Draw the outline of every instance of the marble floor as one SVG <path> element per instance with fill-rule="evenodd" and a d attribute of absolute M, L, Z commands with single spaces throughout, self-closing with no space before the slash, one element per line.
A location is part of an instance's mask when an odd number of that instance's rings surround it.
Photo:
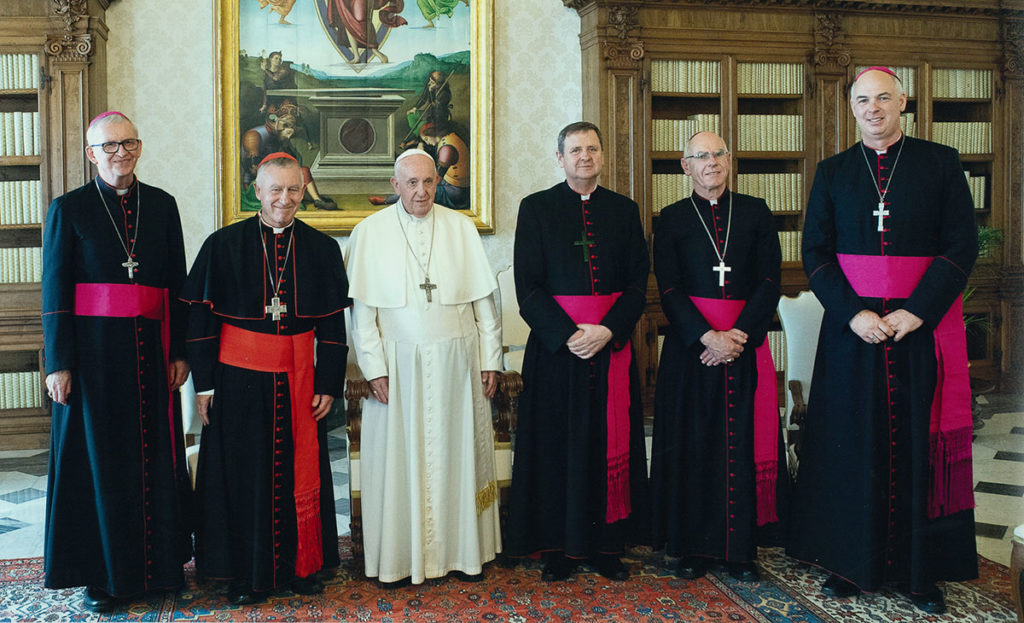
<path fill-rule="evenodd" d="M 975 431 L 974 460 L 977 541 L 979 554 L 1004 565 L 1009 565 L 1013 527 L 1024 523 L 1024 396 L 981 396 L 979 408 L 983 425 Z M 42 556 L 48 450 L 0 451 L 0 559 Z M 350 501 L 348 496 L 349 466 L 343 425 L 328 433 L 336 503 L 336 516 L 339 535 L 349 534 Z"/>

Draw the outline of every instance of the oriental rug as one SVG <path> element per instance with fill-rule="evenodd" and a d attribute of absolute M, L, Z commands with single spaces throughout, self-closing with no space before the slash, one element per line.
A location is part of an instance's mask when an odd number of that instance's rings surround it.
<path fill-rule="evenodd" d="M 238 607 L 227 603 L 222 585 L 196 582 L 193 566 L 186 567 L 187 587 L 176 594 L 154 594 L 102 616 L 87 612 L 81 605 L 81 589 L 49 590 L 42 588 L 42 560 L 37 558 L 0 561 L 0 621 L 237 621 L 454 621 L 732 621 L 826 623 L 871 621 L 1006 622 L 1014 621 L 1007 568 L 979 557 L 980 579 L 970 582 L 944 585 L 949 612 L 942 616 L 924 615 L 897 593 L 885 590 L 849 599 L 824 599 L 818 590 L 825 573 L 786 558 L 780 549 L 761 549 L 759 560 L 762 581 L 748 584 L 737 582 L 721 569 L 695 581 L 676 579 L 668 570 L 660 553 L 638 547 L 627 559 L 633 575 L 627 582 L 610 582 L 583 565 L 570 581 L 558 583 L 541 582 L 539 561 L 511 566 L 488 564 L 484 582 L 466 583 L 451 578 L 430 580 L 421 585 L 385 591 L 363 577 L 361 570 L 352 560 L 347 536 L 339 541 L 344 563 L 327 582 L 324 594 L 305 598 L 284 590 L 271 595 L 266 604 Z"/>

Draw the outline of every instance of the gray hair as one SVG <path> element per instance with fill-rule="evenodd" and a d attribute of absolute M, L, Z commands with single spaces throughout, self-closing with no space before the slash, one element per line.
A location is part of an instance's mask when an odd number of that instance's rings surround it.
<path fill-rule="evenodd" d="M 280 168 L 293 168 L 302 169 L 299 164 L 293 157 L 279 157 L 267 161 L 261 164 L 258 169 L 255 180 L 255 184 L 262 188 L 265 177 L 265 172 L 269 167 L 274 166 Z"/>
<path fill-rule="evenodd" d="M 132 128 L 137 138 L 139 132 L 133 122 L 120 112 L 111 112 L 94 119 L 87 129 L 86 134 L 87 143 L 92 144 L 100 142 L 99 137 L 96 136 L 100 129 L 112 124 L 128 123 Z"/>

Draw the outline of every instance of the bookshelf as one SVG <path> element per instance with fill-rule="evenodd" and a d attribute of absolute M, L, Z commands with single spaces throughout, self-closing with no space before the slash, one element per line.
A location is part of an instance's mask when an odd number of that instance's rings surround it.
<path fill-rule="evenodd" d="M 86 125 L 92 113 L 106 109 L 106 2 L 78 2 L 74 0 L 3 0 L 0 4 L 0 450 L 46 448 L 49 442 L 50 406 L 43 383 L 43 345 L 41 319 L 41 245 L 46 209 L 51 199 L 87 182 L 92 173 L 83 149 Z"/>
<path fill-rule="evenodd" d="M 41 336 L 38 330 L 41 265 L 42 224 L 43 218 L 41 173 L 42 163 L 39 83 L 40 73 L 40 55 L 34 52 L 0 50 L 0 299 L 0 388 L 0 424 L 5 432 L 16 433 L 40 428 L 40 420 L 47 417 L 42 368 Z"/>
<path fill-rule="evenodd" d="M 843 0 L 791 3 L 781 6 L 777 0 L 734 0 L 712 3 L 701 0 L 642 0 L 626 4 L 612 0 L 562 0 L 580 14 L 584 116 L 605 130 L 606 167 L 600 183 L 638 201 L 648 241 L 661 209 L 692 192 L 679 163 L 686 137 L 701 129 L 717 130 L 733 154 L 731 189 L 765 198 L 773 213 L 783 251 L 782 292 L 790 296 L 808 288 L 799 253 L 804 210 L 817 162 L 844 150 L 860 139 L 849 105 L 849 87 L 860 68 L 875 65 L 891 66 L 900 77 L 909 100 L 900 122 L 905 134 L 958 147 L 979 224 L 1003 230 L 1003 247 L 980 261 L 971 276 L 972 297 L 965 305 L 966 313 L 988 319 L 994 330 L 969 338 L 972 374 L 1007 391 L 1024 388 L 1024 282 L 1024 123 L 1017 111 L 1024 109 L 1024 50 L 1018 35 L 1024 31 L 1024 0 L 977 0 L 967 5 L 950 1 L 924 3 L 881 0 L 855 4 Z M 648 285 L 648 303 L 634 335 L 646 413 L 651 414 L 660 340 L 666 323 L 653 276 Z"/>

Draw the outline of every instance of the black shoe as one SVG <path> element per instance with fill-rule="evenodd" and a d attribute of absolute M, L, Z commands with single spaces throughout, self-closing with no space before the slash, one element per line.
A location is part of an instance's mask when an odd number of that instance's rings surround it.
<path fill-rule="evenodd" d="M 543 557 L 545 562 L 541 577 L 542 580 L 546 582 L 563 581 L 569 578 L 575 569 L 576 565 L 575 561 L 568 559 L 560 552 L 547 552 Z"/>
<path fill-rule="evenodd" d="M 266 599 L 266 593 L 253 590 L 248 581 L 243 580 L 241 581 L 234 581 L 230 582 L 227 590 L 227 598 L 230 603 L 234 605 L 249 605 L 259 603 Z"/>
<path fill-rule="evenodd" d="M 315 573 L 305 577 L 299 577 L 292 580 L 291 589 L 294 593 L 301 595 L 315 595 L 324 592 L 324 586 Z"/>
<path fill-rule="evenodd" d="M 760 576 L 753 561 L 744 563 L 727 563 L 728 572 L 731 577 L 739 581 L 748 583 L 752 582 L 756 582 L 760 580 Z"/>
<path fill-rule="evenodd" d="M 603 577 L 613 581 L 623 581 L 629 578 L 630 574 L 628 569 L 621 561 L 618 556 L 609 554 L 600 554 L 590 560 L 590 562 Z"/>
<path fill-rule="evenodd" d="M 458 570 L 451 571 L 451 575 L 455 578 L 463 582 L 472 583 L 482 582 L 484 579 L 484 573 L 481 571 L 480 573 L 471 575 Z"/>
<path fill-rule="evenodd" d="M 841 598 L 857 596 L 861 593 L 860 589 L 852 583 L 843 579 L 837 575 L 833 574 L 822 584 L 821 590 L 823 594 L 829 597 Z"/>
<path fill-rule="evenodd" d="M 692 556 L 688 556 L 680 559 L 677 566 L 676 575 L 681 578 L 693 580 L 705 576 L 708 568 L 708 561 L 704 558 Z"/>
<path fill-rule="evenodd" d="M 109 612 L 115 608 L 118 604 L 119 600 L 97 587 L 86 587 L 83 596 L 83 604 L 88 610 L 98 613 L 104 613 Z"/>
<path fill-rule="evenodd" d="M 923 593 L 907 593 L 916 608 L 924 612 L 930 614 L 944 614 L 947 610 L 942 591 L 932 584 L 931 588 Z"/>
<path fill-rule="evenodd" d="M 389 582 L 379 581 L 380 587 L 385 590 L 393 590 L 408 586 L 411 584 L 411 578 L 407 577 L 400 580 Z"/>

